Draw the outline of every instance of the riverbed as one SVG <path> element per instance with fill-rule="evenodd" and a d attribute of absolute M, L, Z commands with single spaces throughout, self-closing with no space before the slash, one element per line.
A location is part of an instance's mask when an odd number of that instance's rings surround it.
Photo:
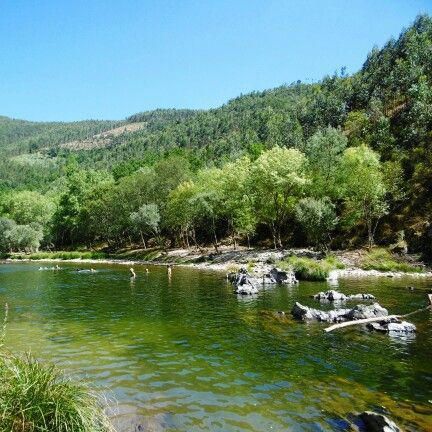
<path fill-rule="evenodd" d="M 9 319 L 6 342 L 7 348 L 14 351 L 30 351 L 39 359 L 56 363 L 68 372 L 89 379 L 107 399 L 113 417 L 125 430 L 138 423 L 153 431 L 265 431 L 269 430 L 318 431 L 347 430 L 358 412 L 368 409 L 384 412 L 402 425 L 413 430 L 432 430 L 432 314 L 426 311 L 412 318 L 418 329 L 417 335 L 395 337 L 355 327 L 328 334 L 323 333 L 324 324 L 296 322 L 290 318 L 279 320 L 273 316 L 275 311 L 290 311 L 295 300 L 310 306 L 328 308 L 311 299 L 310 295 L 328 288 L 327 283 L 302 282 L 298 285 L 270 287 L 255 297 L 237 297 L 222 273 L 182 267 L 174 268 L 172 278 L 168 278 L 165 266 L 136 266 L 137 278 L 131 280 L 126 265 L 60 263 L 61 270 L 37 270 L 41 267 L 52 267 L 51 263 L 6 263 L 0 265 L 0 304 L 9 303 Z M 339 280 L 337 289 L 347 294 L 366 292 L 373 294 L 390 313 L 405 313 L 425 305 L 427 292 L 432 286 L 431 279 L 364 278 Z M 94 268 L 96 272 L 76 272 L 77 265 L 86 269 Z M 415 285 L 414 292 L 406 288 Z"/>

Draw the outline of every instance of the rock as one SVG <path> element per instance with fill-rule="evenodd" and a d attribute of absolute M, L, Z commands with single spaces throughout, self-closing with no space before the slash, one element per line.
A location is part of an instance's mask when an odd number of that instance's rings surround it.
<path fill-rule="evenodd" d="M 387 324 L 387 326 L 388 332 L 403 333 L 412 333 L 416 332 L 416 326 L 413 324 L 405 321 L 401 321 L 399 322 L 391 322 Z"/>
<path fill-rule="evenodd" d="M 364 411 L 366 412 L 361 413 L 359 417 L 364 423 L 367 432 L 402 432 L 400 428 L 391 420 L 386 417 L 386 416 L 369 411 Z"/>
<path fill-rule="evenodd" d="M 346 295 L 334 290 L 330 290 L 325 292 L 320 292 L 312 297 L 320 301 L 324 300 L 332 302 L 336 301 L 355 300 L 370 300 L 376 298 L 371 294 L 364 294 Z"/>
<path fill-rule="evenodd" d="M 298 302 L 296 302 L 291 312 L 294 318 L 306 321 L 317 320 L 315 321 L 334 322 L 338 322 L 343 321 L 345 316 L 351 310 L 347 309 L 338 309 L 327 311 L 323 311 L 307 307 L 303 305 Z"/>
<path fill-rule="evenodd" d="M 250 295 L 258 293 L 258 286 L 259 280 L 250 276 L 246 270 L 246 269 L 241 268 L 238 273 L 231 273 L 227 276 L 229 281 L 235 286 L 237 294 L 246 295 Z"/>
<path fill-rule="evenodd" d="M 371 300 L 376 299 L 374 298 L 376 297 L 371 294 L 364 293 L 363 295 L 362 293 L 360 294 L 350 295 L 346 297 L 350 300 Z"/>
<path fill-rule="evenodd" d="M 410 334 L 416 332 L 416 327 L 414 324 L 404 321 L 402 321 L 396 318 L 392 318 L 394 319 L 385 320 L 377 322 L 369 323 L 365 326 L 370 330 L 377 331 L 384 333 L 403 334 Z"/>
<path fill-rule="evenodd" d="M 257 294 L 259 290 L 254 286 L 250 284 L 244 284 L 236 288 L 236 293 L 242 295 L 248 295 Z"/>
<path fill-rule="evenodd" d="M 294 273 L 292 272 L 284 271 L 275 267 L 273 268 L 272 268 L 268 275 L 268 277 L 270 277 L 279 284 L 294 284 L 298 283 L 298 281 L 295 277 Z"/>
<path fill-rule="evenodd" d="M 346 317 L 349 320 L 355 320 L 371 318 L 383 316 L 382 317 L 388 316 L 388 311 L 377 303 L 375 303 L 371 305 L 357 305 L 352 309 L 348 313 Z"/>
<path fill-rule="evenodd" d="M 331 302 L 334 301 L 343 301 L 347 299 L 347 296 L 344 294 L 334 290 L 330 290 L 325 292 L 320 292 L 312 297 L 315 299 L 320 300 L 327 300 Z"/>

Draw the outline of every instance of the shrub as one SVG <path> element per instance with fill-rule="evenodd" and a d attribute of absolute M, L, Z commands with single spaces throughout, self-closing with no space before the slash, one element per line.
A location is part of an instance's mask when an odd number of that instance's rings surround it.
<path fill-rule="evenodd" d="M 281 262 L 280 266 L 288 269 L 292 269 L 299 280 L 320 281 L 324 281 L 328 277 L 331 270 L 344 268 L 344 266 L 335 256 L 329 256 L 322 260 L 317 260 L 309 258 L 292 256 Z"/>
<path fill-rule="evenodd" d="M 106 254 L 102 252 L 90 251 L 58 251 L 56 252 L 40 252 L 28 254 L 12 254 L 11 257 L 17 259 L 28 259 L 32 260 L 47 259 L 59 259 L 63 260 L 78 259 L 102 259 L 106 257 Z"/>
<path fill-rule="evenodd" d="M 381 248 L 375 248 L 366 253 L 365 255 L 361 260 L 360 267 L 365 270 L 371 270 L 399 272 L 422 272 L 422 269 L 409 263 L 401 261 L 391 254 L 388 250 Z"/>

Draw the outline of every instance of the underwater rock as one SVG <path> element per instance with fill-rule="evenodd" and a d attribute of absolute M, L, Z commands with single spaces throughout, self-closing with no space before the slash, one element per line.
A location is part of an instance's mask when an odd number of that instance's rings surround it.
<path fill-rule="evenodd" d="M 359 415 L 360 418 L 364 423 L 367 432 L 402 432 L 400 428 L 391 420 L 382 414 L 375 413 L 370 411 L 365 411 Z"/>

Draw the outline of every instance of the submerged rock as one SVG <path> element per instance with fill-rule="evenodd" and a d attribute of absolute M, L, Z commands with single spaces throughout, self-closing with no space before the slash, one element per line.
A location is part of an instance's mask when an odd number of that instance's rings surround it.
<path fill-rule="evenodd" d="M 347 296 L 349 300 L 371 300 L 375 299 L 375 296 L 371 294 L 365 293 L 359 293 L 361 294 L 356 294 Z"/>
<path fill-rule="evenodd" d="M 359 417 L 364 423 L 367 432 L 402 432 L 400 428 L 391 420 L 382 414 L 375 413 L 370 411 L 366 411 L 361 413 Z"/>

